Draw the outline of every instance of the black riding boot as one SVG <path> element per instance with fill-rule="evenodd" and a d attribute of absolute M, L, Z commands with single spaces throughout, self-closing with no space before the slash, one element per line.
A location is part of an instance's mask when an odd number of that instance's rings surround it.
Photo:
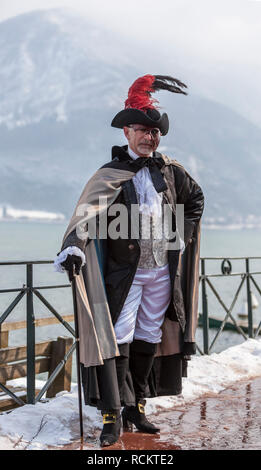
<path fill-rule="evenodd" d="M 127 375 L 129 368 L 129 348 L 130 344 L 126 343 L 122 344 L 118 344 L 118 348 L 119 350 L 120 356 L 116 357 L 116 365 L 117 377 L 119 392 L 121 402 L 124 401 L 125 396 L 124 398 L 125 383 Z"/>
<path fill-rule="evenodd" d="M 155 434 L 161 430 L 156 427 L 147 420 L 145 413 L 144 406 L 146 402 L 145 398 L 146 394 L 146 388 L 148 384 L 148 378 L 152 367 L 157 345 L 139 340 L 134 340 L 130 347 L 130 358 L 129 365 L 132 376 L 136 399 L 136 406 L 125 406 L 122 413 L 123 426 L 124 430 L 132 430 L 132 423 L 142 432 Z"/>
<path fill-rule="evenodd" d="M 109 411 L 102 411 L 103 419 L 103 428 L 102 432 L 100 436 L 101 447 L 109 446 L 117 442 L 120 435 L 121 421 L 120 410 L 113 410 Z M 129 365 L 129 344 L 122 344 L 117 346 L 121 355 L 115 358 L 117 377 L 119 392 L 121 398 L 122 396 L 122 391 L 125 381 Z"/>

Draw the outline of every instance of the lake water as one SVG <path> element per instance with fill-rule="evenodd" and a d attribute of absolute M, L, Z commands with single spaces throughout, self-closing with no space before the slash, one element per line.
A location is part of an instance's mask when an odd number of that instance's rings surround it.
<path fill-rule="evenodd" d="M 14 221 L 0 222 L 0 261 L 45 260 L 53 260 L 60 248 L 61 241 L 68 223 L 53 223 Z M 202 229 L 201 244 L 201 257 L 220 257 L 227 258 L 232 257 L 261 256 L 261 230 L 216 230 Z M 71 288 L 56 289 L 42 290 L 41 292 L 60 314 L 73 314 Z M 18 266 L 0 266 L 0 289 L 19 288 L 26 283 L 26 270 L 24 265 Z M 66 274 L 55 273 L 52 264 L 34 266 L 34 286 L 64 284 L 68 283 Z M 210 279 L 227 307 L 229 307 L 242 278 L 238 276 L 224 276 Z M 54 338 L 60 335 L 71 335 L 62 325 L 52 325 L 44 327 L 36 328 L 36 341 L 40 341 Z M 245 340 L 241 335 L 232 332 L 223 332 L 211 352 L 218 352 L 232 345 L 238 344 Z M 209 314 L 223 319 L 226 313 L 208 287 L 208 296 Z M 24 297 L 7 319 L 10 321 L 26 319 L 26 301 Z M 26 344 L 26 330 L 18 330 L 9 334 L 9 345 L 17 345 Z M 36 318 L 52 315 L 38 298 L 34 297 L 34 308 Z M 206 260 L 206 273 L 221 274 L 221 260 Z M 0 301 L 1 315 L 18 293 L 0 293 Z M 244 285 L 232 313 L 237 319 L 237 314 L 241 309 L 241 305 L 246 298 L 246 283 Z M 231 260 L 233 273 L 240 273 L 245 271 L 245 260 Z M 250 260 L 251 271 L 261 272 L 261 260 Z M 254 318 L 256 324 L 261 321 L 260 306 L 254 310 Z M 202 348 L 202 330 L 198 327 L 197 334 L 198 345 Z M 260 304 L 260 295 L 253 285 L 252 290 Z M 259 286 L 261 286 L 261 277 L 257 273 L 254 277 Z M 210 329 L 210 343 L 217 331 Z M 199 311 L 202 312 L 201 301 L 201 288 L 200 291 Z"/>

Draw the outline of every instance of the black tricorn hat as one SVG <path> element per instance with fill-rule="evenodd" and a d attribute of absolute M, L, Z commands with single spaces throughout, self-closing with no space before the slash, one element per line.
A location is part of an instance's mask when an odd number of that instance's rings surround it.
<path fill-rule="evenodd" d="M 125 102 L 125 109 L 119 112 L 112 121 L 111 127 L 122 128 L 131 124 L 142 124 L 151 127 L 158 127 L 163 135 L 167 135 L 169 128 L 169 121 L 168 116 L 165 112 L 161 115 L 153 103 L 159 102 L 151 97 L 151 93 L 163 89 L 173 92 L 187 95 L 187 93 L 180 88 L 187 88 L 185 84 L 178 80 L 170 76 L 152 75 L 146 75 L 139 78 L 133 83 L 128 92 L 128 98 Z"/>

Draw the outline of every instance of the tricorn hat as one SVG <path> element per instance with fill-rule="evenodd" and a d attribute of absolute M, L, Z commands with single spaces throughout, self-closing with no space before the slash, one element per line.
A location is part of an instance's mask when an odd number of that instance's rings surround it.
<path fill-rule="evenodd" d="M 162 135 L 166 135 L 169 129 L 169 122 L 168 115 L 163 112 L 162 116 L 155 105 L 159 101 L 151 97 L 151 93 L 164 89 L 176 93 L 188 94 L 181 88 L 188 88 L 185 84 L 178 80 L 170 76 L 154 75 L 145 75 L 145 76 L 138 78 L 129 89 L 128 94 L 128 98 L 125 102 L 125 109 L 117 113 L 113 119 L 111 125 L 113 127 L 122 128 L 131 124 L 142 124 L 151 127 L 156 127 L 160 129 Z"/>

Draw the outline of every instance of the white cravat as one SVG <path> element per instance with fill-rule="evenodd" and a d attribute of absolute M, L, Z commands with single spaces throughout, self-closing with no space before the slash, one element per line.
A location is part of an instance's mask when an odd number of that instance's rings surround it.
<path fill-rule="evenodd" d="M 145 213 L 149 215 L 154 215 L 155 220 L 161 221 L 162 215 L 162 193 L 158 193 L 154 187 L 148 167 L 144 167 L 136 173 L 132 180 L 134 184 L 139 197 L 140 202 L 139 211 Z M 131 158 L 135 159 L 140 158 L 128 145 L 128 152 Z M 180 248 L 182 255 L 185 249 L 185 245 L 184 241 L 180 237 Z M 142 157 L 145 158 L 151 158 L 152 154 L 148 157 Z"/>
<path fill-rule="evenodd" d="M 162 207 L 162 193 L 158 193 L 155 188 L 152 181 L 149 169 L 148 167 L 144 167 L 135 174 L 133 178 L 133 182 L 137 192 L 139 196 L 139 205 L 140 203 L 139 211 L 144 213 L 150 214 L 154 214 L 158 217 L 161 217 Z M 128 145 L 128 152 L 131 158 L 135 159 L 140 158 Z M 142 157 L 145 158 L 151 158 L 152 153 L 149 157 Z"/>

